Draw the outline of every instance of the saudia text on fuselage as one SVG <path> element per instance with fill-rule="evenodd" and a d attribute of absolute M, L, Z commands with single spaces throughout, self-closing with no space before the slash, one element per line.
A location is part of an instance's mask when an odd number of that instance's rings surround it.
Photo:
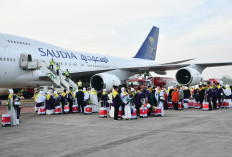
<path fill-rule="evenodd" d="M 55 50 L 44 49 L 42 48 L 38 48 L 38 52 L 39 51 L 41 56 L 45 56 L 58 58 L 62 58 L 77 59 L 76 55 L 71 52 L 67 52 Z M 88 56 L 81 54 L 81 58 L 79 58 L 87 63 L 88 61 L 90 62 L 92 61 L 96 63 L 97 62 L 102 62 L 107 63 L 109 62 L 107 58 L 105 57 L 101 58 L 101 57 L 92 56 Z"/>

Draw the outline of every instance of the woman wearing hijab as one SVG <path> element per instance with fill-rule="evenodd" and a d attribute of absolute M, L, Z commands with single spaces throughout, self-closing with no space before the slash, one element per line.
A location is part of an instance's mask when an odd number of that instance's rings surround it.
<path fill-rule="evenodd" d="M 8 94 L 9 94 L 8 99 L 8 112 L 11 118 L 11 126 L 17 125 L 17 114 L 15 108 L 13 104 L 13 95 L 14 93 L 12 89 L 9 89 Z"/>
<path fill-rule="evenodd" d="M 122 112 L 122 115 L 124 113 L 124 119 L 130 119 L 131 117 L 131 112 L 130 103 L 129 94 L 127 93 L 125 88 L 123 86 L 121 89 L 121 98 L 123 105 L 122 107 L 124 107 L 124 112 Z"/>

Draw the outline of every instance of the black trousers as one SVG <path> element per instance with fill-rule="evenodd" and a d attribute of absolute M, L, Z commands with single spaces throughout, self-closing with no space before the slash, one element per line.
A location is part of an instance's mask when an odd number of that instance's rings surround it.
<path fill-rule="evenodd" d="M 53 72 L 53 65 L 50 65 L 50 68 Z"/>
<path fill-rule="evenodd" d="M 148 116 L 151 116 L 152 108 L 154 107 L 150 107 L 149 109 L 148 107 Z"/>
<path fill-rule="evenodd" d="M 219 107 L 220 109 L 221 104 L 222 100 L 221 102 L 221 96 L 219 99 L 218 97 Z"/>
<path fill-rule="evenodd" d="M 140 116 L 140 106 L 138 106 L 140 105 L 136 106 L 137 114 L 137 116 Z"/>
<path fill-rule="evenodd" d="M 175 102 L 172 103 L 173 105 L 174 110 L 178 110 L 178 103 L 173 103 Z"/>
<path fill-rule="evenodd" d="M 118 120 L 118 118 L 119 106 L 114 106 L 115 110 L 114 111 L 114 120 Z"/>
<path fill-rule="evenodd" d="M 62 110 L 64 114 L 64 110 L 65 102 L 61 101 L 62 106 Z"/>
<path fill-rule="evenodd" d="M 79 112 L 82 112 L 83 114 L 84 110 L 84 105 L 83 101 L 76 101 L 78 102 Z"/>
<path fill-rule="evenodd" d="M 59 75 L 59 70 L 57 70 L 57 75 Z"/>
<path fill-rule="evenodd" d="M 207 102 L 209 102 L 209 110 L 212 110 L 212 106 L 210 98 L 211 97 L 207 97 Z"/>
<path fill-rule="evenodd" d="M 122 103 L 122 115 L 125 115 L 124 106 L 125 108 L 125 103 Z"/>
<path fill-rule="evenodd" d="M 17 114 L 17 119 L 19 119 L 21 108 L 18 106 L 15 107 Z"/>
<path fill-rule="evenodd" d="M 67 102 L 69 102 L 69 111 L 71 114 L 72 111 L 73 101 L 72 100 Z"/>
<path fill-rule="evenodd" d="M 216 111 L 217 107 L 217 98 L 213 97 L 212 98 L 213 107 Z"/>
<path fill-rule="evenodd" d="M 200 100 L 201 107 L 199 108 L 202 109 L 203 105 L 203 100 Z"/>

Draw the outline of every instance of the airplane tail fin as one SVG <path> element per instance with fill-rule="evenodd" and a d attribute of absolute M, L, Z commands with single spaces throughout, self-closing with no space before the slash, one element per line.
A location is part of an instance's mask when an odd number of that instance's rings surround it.
<path fill-rule="evenodd" d="M 149 34 L 145 40 L 137 53 L 133 58 L 138 58 L 150 60 L 155 60 L 156 56 L 157 45 L 158 41 L 159 29 L 158 27 L 153 26 Z"/>

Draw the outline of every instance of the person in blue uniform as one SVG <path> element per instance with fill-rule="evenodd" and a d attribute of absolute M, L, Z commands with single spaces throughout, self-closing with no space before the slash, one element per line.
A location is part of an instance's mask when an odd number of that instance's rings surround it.
<path fill-rule="evenodd" d="M 121 101 L 120 96 L 118 92 L 119 89 L 118 86 L 114 86 L 113 99 L 113 105 L 115 110 L 114 111 L 114 120 L 118 120 L 118 116 L 119 108 L 121 104 Z"/>
<path fill-rule="evenodd" d="M 83 113 L 84 113 L 84 96 L 85 96 L 83 91 L 81 90 L 84 88 L 80 87 L 79 86 L 78 91 L 76 94 L 77 102 L 79 107 L 79 111 Z"/>
<path fill-rule="evenodd" d="M 72 113 L 72 109 L 74 98 L 73 89 L 74 88 L 70 87 L 70 91 L 68 91 L 67 96 L 67 100 L 69 104 L 69 112 Z"/>
<path fill-rule="evenodd" d="M 46 96 L 46 113 L 49 115 L 54 113 L 55 106 L 54 103 L 54 99 L 53 95 L 51 95 L 50 91 L 49 91 Z"/>
<path fill-rule="evenodd" d="M 151 104 L 152 107 L 149 108 L 148 115 L 149 117 L 151 114 L 152 108 L 154 104 L 153 105 L 152 99 L 153 99 L 152 95 L 153 97 L 152 92 L 151 86 L 148 86 L 148 90 L 146 90 L 146 95 L 145 93 L 146 97 L 146 101 L 150 104 Z"/>
<path fill-rule="evenodd" d="M 137 112 L 137 116 L 141 115 L 140 114 L 139 110 L 140 112 L 140 109 L 141 105 L 142 107 L 143 97 L 143 92 L 142 94 L 141 89 L 139 86 L 138 89 L 134 97 L 135 101 L 135 104 Z"/>
<path fill-rule="evenodd" d="M 213 107 L 216 111 L 217 109 L 217 103 L 218 95 L 219 91 L 217 85 L 216 87 L 215 83 L 213 83 L 212 92 L 211 92 Z"/>
<path fill-rule="evenodd" d="M 67 101 L 67 96 L 66 89 L 64 89 L 63 93 L 61 95 L 61 99 L 62 109 L 63 113 L 65 113 L 64 110 L 64 106 L 66 105 Z"/>

